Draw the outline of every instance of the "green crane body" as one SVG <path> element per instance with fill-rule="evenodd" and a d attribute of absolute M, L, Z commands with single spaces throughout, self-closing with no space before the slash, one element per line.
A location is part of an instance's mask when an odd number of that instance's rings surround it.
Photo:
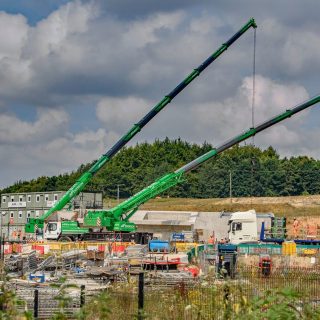
<path fill-rule="evenodd" d="M 75 183 L 53 207 L 48 210 L 45 214 L 38 218 L 30 218 L 28 223 L 25 226 L 25 233 L 35 233 L 37 229 L 43 229 L 45 221 L 54 213 L 61 210 L 81 192 L 96 173 L 120 150 L 155 116 L 171 102 L 174 98 L 177 95 L 197 77 L 231 45 L 251 27 L 256 28 L 257 26 L 254 19 L 252 17 L 245 25 L 217 50 L 210 56 L 199 66 L 195 69 L 174 89 L 168 94 L 157 104 L 137 123 L 123 136 L 120 139 L 109 151 L 101 156 L 90 169 L 81 176 Z"/>
<path fill-rule="evenodd" d="M 107 211 L 89 211 L 84 220 L 84 226 L 89 227 L 97 226 L 104 227 L 108 230 L 113 231 L 120 231 L 124 232 L 137 230 L 134 224 L 128 221 L 133 214 L 138 210 L 139 206 L 158 195 L 164 191 L 184 181 L 185 174 L 199 166 L 210 159 L 214 158 L 224 151 L 241 142 L 272 126 L 313 105 L 320 102 L 320 95 L 319 95 L 273 118 L 264 122 L 256 127 L 250 129 L 241 134 L 236 136 L 227 142 L 213 149 L 175 171 L 162 177 L 144 189 L 115 207 Z"/>

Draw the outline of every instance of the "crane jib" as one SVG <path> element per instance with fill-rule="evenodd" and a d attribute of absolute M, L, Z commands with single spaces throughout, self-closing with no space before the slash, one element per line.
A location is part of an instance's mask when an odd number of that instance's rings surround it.
<path fill-rule="evenodd" d="M 104 155 L 111 157 L 119 150 L 129 141 L 132 139 L 135 134 L 139 132 L 142 128 L 176 96 L 190 83 L 198 76 L 231 45 L 233 43 L 245 32 L 251 27 L 255 28 L 257 27 L 254 19 L 250 19 L 248 23 L 240 30 L 225 43 L 215 52 L 202 63 L 199 67 L 195 69 L 179 84 L 168 94 L 141 120 L 125 135 Z"/>
<path fill-rule="evenodd" d="M 82 191 L 97 171 L 131 140 L 141 129 L 169 103 L 178 94 L 189 84 L 207 67 L 218 57 L 235 41 L 245 32 L 251 27 L 255 28 L 256 26 L 254 19 L 250 19 L 240 30 L 201 64 L 198 68 L 194 69 L 191 73 L 155 106 L 137 123 L 123 136 L 116 142 L 114 146 L 97 160 L 93 166 L 77 180 L 73 186 L 66 193 L 48 212 L 41 217 L 44 220 L 48 218 L 54 212 L 61 209 L 76 196 Z M 33 229 L 28 227 L 26 230 Z"/>
<path fill-rule="evenodd" d="M 251 27 L 256 28 L 256 24 L 253 18 L 244 25 L 240 31 L 239 31 L 217 50 L 208 58 L 197 68 L 192 71 L 189 75 L 168 94 L 145 116 L 118 141 L 105 155 L 110 158 L 114 155 L 142 129 L 149 121 L 169 103 L 178 94 L 202 72 L 206 68 L 218 57 L 235 41 L 245 32 Z"/>
<path fill-rule="evenodd" d="M 264 122 L 255 128 L 251 128 L 243 133 L 233 138 L 219 146 L 211 150 L 185 165 L 179 169 L 160 178 L 150 185 L 112 209 L 107 211 L 116 219 L 122 218 L 126 221 L 132 216 L 139 206 L 158 195 L 183 181 L 184 181 L 184 175 L 190 171 L 195 169 L 205 162 L 217 156 L 224 151 L 239 143 L 272 126 L 313 105 L 320 102 L 320 96 L 316 96 L 315 98 L 311 99 L 306 102 L 301 104 L 290 110 L 287 110 L 283 113 L 275 117 Z"/>
<path fill-rule="evenodd" d="M 270 127 L 282 121 L 303 110 L 315 104 L 320 102 L 320 96 L 317 96 L 291 109 L 287 110 L 283 113 L 262 123 L 255 128 L 251 128 L 245 132 L 235 137 L 218 147 L 213 149 L 189 163 L 179 169 L 175 171 L 176 173 L 183 172 L 187 172 L 192 170 L 196 168 L 203 163 L 219 154 L 220 153 L 241 142 Z"/>

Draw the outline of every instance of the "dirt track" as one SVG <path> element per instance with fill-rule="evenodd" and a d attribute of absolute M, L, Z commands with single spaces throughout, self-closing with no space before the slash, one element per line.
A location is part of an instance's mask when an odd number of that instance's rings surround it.
<path fill-rule="evenodd" d="M 293 218 L 296 217 L 300 222 L 301 233 L 306 234 L 307 224 L 315 224 L 320 226 L 320 195 L 313 195 L 311 196 L 270 197 L 262 197 L 256 198 L 252 197 L 242 198 L 229 198 L 219 199 L 215 198 L 209 199 L 195 199 L 173 198 L 158 198 L 149 201 L 140 208 L 145 210 L 188 211 L 219 212 L 224 211 L 243 211 L 251 209 L 254 209 L 258 212 L 272 212 L 278 216 L 283 216 L 287 217 L 288 232 L 292 235 L 292 226 Z M 115 200 L 106 200 L 106 204 L 113 206 L 117 204 Z"/>
<path fill-rule="evenodd" d="M 289 217 L 298 216 L 320 216 L 320 195 L 313 196 L 278 197 L 268 197 L 254 198 L 249 197 L 245 198 L 203 199 L 164 198 L 153 199 L 142 206 L 143 209 L 152 210 L 178 210 L 214 212 L 215 211 L 240 211 L 252 209 L 261 212 L 272 212 L 278 215 Z"/>

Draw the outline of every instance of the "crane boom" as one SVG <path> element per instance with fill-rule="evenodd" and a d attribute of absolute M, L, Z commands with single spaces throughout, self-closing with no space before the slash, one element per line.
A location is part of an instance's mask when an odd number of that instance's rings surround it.
<path fill-rule="evenodd" d="M 245 25 L 226 42 L 221 45 L 220 48 L 211 55 L 200 65 L 196 68 L 180 83 L 168 94 L 164 96 L 162 100 L 151 109 L 138 123 L 134 124 L 130 130 L 115 143 L 115 145 L 99 158 L 75 183 L 64 195 L 58 202 L 43 215 L 39 218 L 30 218 L 29 222 L 24 229 L 27 233 L 31 233 L 35 232 L 35 227 L 38 228 L 43 226 L 44 221 L 50 217 L 55 212 L 64 208 L 67 203 L 68 203 L 81 192 L 96 173 L 120 150 L 149 122 L 168 104 L 184 89 L 197 77 L 231 45 L 251 27 L 256 28 L 257 26 L 254 19 L 252 17 Z"/>
<path fill-rule="evenodd" d="M 164 191 L 176 185 L 184 180 L 184 175 L 210 159 L 215 157 L 224 151 L 241 142 L 272 126 L 313 105 L 320 102 L 320 95 L 319 95 L 305 102 L 285 111 L 285 112 L 264 122 L 259 125 L 248 130 L 236 136 L 228 141 L 204 154 L 173 172 L 162 177 L 144 189 L 115 207 L 107 211 L 95 212 L 89 212 L 85 219 L 85 225 L 94 225 L 99 218 L 101 223 L 108 221 L 109 225 L 113 226 L 113 230 L 118 231 L 123 231 L 124 228 L 130 229 L 130 222 L 128 222 L 129 218 L 134 214 L 140 205 L 153 198 Z M 110 219 L 114 219 L 114 224 L 110 223 Z"/>

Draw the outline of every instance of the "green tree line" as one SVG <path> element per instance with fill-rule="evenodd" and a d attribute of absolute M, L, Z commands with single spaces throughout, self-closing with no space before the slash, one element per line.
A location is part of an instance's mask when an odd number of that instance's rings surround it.
<path fill-rule="evenodd" d="M 178 197 L 192 197 L 196 198 L 229 197 L 231 180 L 232 192 L 233 197 L 252 196 L 279 196 L 316 194 L 320 193 L 320 161 L 306 156 L 283 158 L 271 147 L 263 150 L 252 145 L 236 146 L 226 151 L 214 159 L 208 161 L 197 169 L 186 175 L 186 180 L 179 185 L 165 192 L 165 196 Z M 180 139 L 172 140 L 167 138 L 163 141 L 157 140 L 152 143 L 141 143 L 134 146 L 125 148 L 121 151 L 103 168 L 98 173 L 87 186 L 85 191 L 103 191 L 106 197 L 116 197 L 118 185 L 121 198 L 126 198 L 134 194 L 165 174 L 178 168 L 206 152 L 213 147 L 206 142 L 201 145 L 189 143 Z M 75 172 L 49 177 L 44 176 L 28 181 L 18 181 L 13 185 L 1 190 L 1 193 L 22 192 L 35 192 L 59 190 L 67 190 L 83 172 L 87 170 L 93 163 L 81 165 Z"/>

